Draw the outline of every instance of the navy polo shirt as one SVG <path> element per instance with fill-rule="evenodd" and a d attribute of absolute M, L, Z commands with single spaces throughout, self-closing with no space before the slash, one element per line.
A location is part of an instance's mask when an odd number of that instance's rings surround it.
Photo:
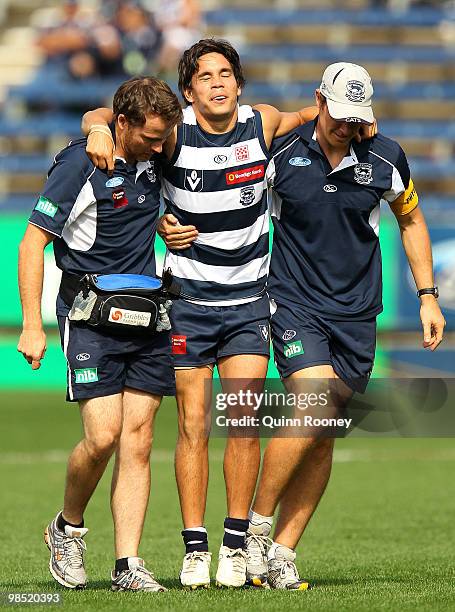
<path fill-rule="evenodd" d="M 160 178 L 159 159 L 129 165 L 124 160 L 116 158 L 114 174 L 110 178 L 105 171 L 96 168 L 85 153 L 86 139 L 80 139 L 72 142 L 56 156 L 43 190 L 28 221 L 56 236 L 53 242 L 56 264 L 63 271 L 80 275 L 87 273 L 131 273 L 149 275 L 155 275 L 154 242 L 160 204 Z M 58 304 L 57 314 L 67 315 L 67 309 Z"/>
<path fill-rule="evenodd" d="M 316 139 L 316 120 L 302 126 L 289 135 L 275 142 L 273 156 L 268 168 L 269 200 L 274 227 L 274 239 L 269 278 L 269 295 L 277 300 L 302 305 L 309 311 L 336 319 L 362 320 L 376 316 L 382 309 L 382 276 L 379 237 L 380 199 L 387 199 L 396 215 L 409 213 L 418 203 L 418 197 L 414 188 L 405 154 L 398 143 L 379 134 L 359 144 L 352 142 L 348 153 L 336 169 L 332 169 Z"/>

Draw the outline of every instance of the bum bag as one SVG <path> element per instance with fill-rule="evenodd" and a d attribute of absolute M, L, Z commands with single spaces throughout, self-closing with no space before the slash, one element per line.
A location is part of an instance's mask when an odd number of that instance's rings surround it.
<path fill-rule="evenodd" d="M 81 277 L 63 272 L 60 290 L 60 295 L 65 303 L 71 308 L 68 317 L 71 321 L 82 321 L 88 325 L 120 333 L 135 331 L 152 333 L 170 329 L 169 313 L 172 303 L 171 299 L 179 298 L 180 285 L 174 281 L 171 271 L 167 270 L 161 279 L 155 277 L 132 274 L 109 274 L 105 275 L 87 274 Z"/>

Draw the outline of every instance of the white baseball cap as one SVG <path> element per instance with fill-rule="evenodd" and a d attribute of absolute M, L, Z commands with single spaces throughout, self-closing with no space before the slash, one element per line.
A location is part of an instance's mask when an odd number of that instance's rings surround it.
<path fill-rule="evenodd" d="M 352 63 L 341 62 L 330 65 L 325 69 L 320 87 L 320 92 L 327 100 L 329 114 L 333 119 L 360 122 L 373 123 L 374 119 L 371 103 L 373 92 L 373 87 L 370 75 L 363 67 Z"/>

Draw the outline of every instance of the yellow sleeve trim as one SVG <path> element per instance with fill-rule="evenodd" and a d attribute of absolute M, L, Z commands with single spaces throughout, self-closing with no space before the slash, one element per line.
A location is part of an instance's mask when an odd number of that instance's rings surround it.
<path fill-rule="evenodd" d="M 410 179 L 408 187 L 399 197 L 390 204 L 391 208 L 395 215 L 405 215 L 409 213 L 417 207 L 419 199 L 415 188 L 412 179 Z"/>

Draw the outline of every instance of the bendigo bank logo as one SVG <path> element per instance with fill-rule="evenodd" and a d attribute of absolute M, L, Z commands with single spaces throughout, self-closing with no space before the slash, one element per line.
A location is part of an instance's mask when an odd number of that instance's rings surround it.
<path fill-rule="evenodd" d="M 226 172 L 225 176 L 227 185 L 231 185 L 263 178 L 265 173 L 263 164 L 255 166 L 241 169 L 242 170 L 234 170 Z"/>

